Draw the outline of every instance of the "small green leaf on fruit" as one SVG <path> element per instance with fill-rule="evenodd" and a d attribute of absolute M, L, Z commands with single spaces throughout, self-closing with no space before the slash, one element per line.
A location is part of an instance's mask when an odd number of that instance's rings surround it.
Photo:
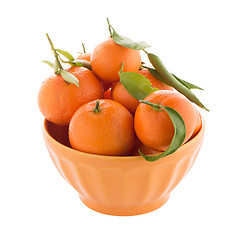
<path fill-rule="evenodd" d="M 202 88 L 195 85 L 184 80 L 177 77 L 176 75 L 172 74 L 176 79 L 186 87 L 189 89 L 192 89 L 205 90 L 203 89 Z"/>
<path fill-rule="evenodd" d="M 172 140 L 169 146 L 165 151 L 158 155 L 154 156 L 149 156 L 145 155 L 139 150 L 138 150 L 141 156 L 146 160 L 152 162 L 160 159 L 175 152 L 183 143 L 186 135 L 186 129 L 185 124 L 182 118 L 178 112 L 172 108 L 168 107 L 165 107 L 161 106 L 168 114 L 174 126 L 174 135 Z"/>
<path fill-rule="evenodd" d="M 154 68 L 150 68 L 149 66 L 148 70 L 152 76 L 153 76 L 160 81 L 169 86 L 173 86 L 171 84 L 162 77 L 161 76 Z"/>
<path fill-rule="evenodd" d="M 135 98 L 139 100 L 141 100 L 145 98 L 150 94 L 160 89 L 153 87 L 150 81 L 147 78 L 140 74 L 132 72 L 121 72 L 119 73 L 120 79 L 120 81 L 129 94 L 133 96 Z"/>
<path fill-rule="evenodd" d="M 74 57 L 68 52 L 60 49 L 56 49 L 57 52 L 61 54 L 65 57 L 70 61 L 74 61 Z"/>
<path fill-rule="evenodd" d="M 54 72 L 55 74 L 59 74 L 59 71 L 58 71 L 60 68 L 59 61 L 58 63 L 57 59 L 55 59 L 54 64 Z"/>
<path fill-rule="evenodd" d="M 66 62 L 73 66 L 83 67 L 83 66 L 81 62 L 77 62 L 77 60 L 72 61 Z"/>
<path fill-rule="evenodd" d="M 167 84 L 174 87 L 177 91 L 181 93 L 191 101 L 193 102 L 200 107 L 208 111 L 209 111 L 200 101 L 195 95 L 189 88 L 185 86 L 186 83 L 184 84 L 178 80 L 170 73 L 168 71 L 158 56 L 154 54 L 150 53 L 148 53 L 145 51 L 147 53 L 149 60 L 155 69 L 159 74 L 164 81 L 168 83 Z"/>
<path fill-rule="evenodd" d="M 90 62 L 85 60 L 79 59 L 75 59 L 77 60 L 67 62 L 73 66 L 76 66 L 88 68 L 90 70 L 92 70 Z"/>
<path fill-rule="evenodd" d="M 136 50 L 142 50 L 148 47 L 150 47 L 150 46 L 147 42 L 143 41 L 140 41 L 136 42 L 127 37 L 119 35 L 115 30 L 113 30 L 112 37 L 115 43 L 116 43 L 124 47 L 129 48 Z"/>
<path fill-rule="evenodd" d="M 48 60 L 45 61 L 41 61 L 47 64 L 54 69 L 54 63 L 53 63 L 50 61 L 46 61 Z"/>
<path fill-rule="evenodd" d="M 60 70 L 59 72 L 63 78 L 66 82 L 74 84 L 79 87 L 79 80 L 72 74 L 64 70 Z"/>
<path fill-rule="evenodd" d="M 150 46 L 147 42 L 143 41 L 140 41 L 136 42 L 129 38 L 118 34 L 109 22 L 109 20 L 107 19 L 109 27 L 109 30 L 114 41 L 116 43 L 124 47 L 129 48 L 136 50 L 142 50 Z"/>

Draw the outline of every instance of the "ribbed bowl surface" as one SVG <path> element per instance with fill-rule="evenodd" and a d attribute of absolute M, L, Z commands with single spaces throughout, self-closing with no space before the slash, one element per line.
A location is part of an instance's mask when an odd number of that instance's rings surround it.
<path fill-rule="evenodd" d="M 192 166 L 200 150 L 203 141 L 205 129 L 204 121 L 202 118 L 202 127 L 197 135 L 181 147 L 174 153 L 160 160 L 153 162 L 148 162 L 140 156 L 129 156 L 125 157 L 105 156 L 89 154 L 77 151 L 69 147 L 69 143 L 67 139 L 67 128 L 63 127 L 58 127 L 45 120 L 43 130 L 43 136 L 50 155 L 55 165 L 62 177 L 76 189 L 83 203 L 93 210 L 103 213 L 113 215 L 134 215 L 146 213 L 154 210 L 162 206 L 168 199 L 170 193 L 188 172 Z"/>

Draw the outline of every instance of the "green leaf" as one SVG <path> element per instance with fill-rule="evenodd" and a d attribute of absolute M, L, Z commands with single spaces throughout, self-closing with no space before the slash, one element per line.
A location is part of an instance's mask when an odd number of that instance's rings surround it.
<path fill-rule="evenodd" d="M 75 59 L 77 60 L 67 62 L 73 66 L 76 66 L 88 68 L 90 70 L 92 70 L 90 62 L 85 60 L 79 59 Z"/>
<path fill-rule="evenodd" d="M 184 80 L 177 77 L 176 75 L 172 74 L 177 80 L 189 89 L 194 89 L 205 90 L 203 89 L 202 88 L 195 85 Z"/>
<path fill-rule="evenodd" d="M 144 67 L 148 69 L 152 76 L 153 76 L 160 81 L 166 84 L 167 85 L 172 86 L 172 84 L 171 84 L 162 77 L 161 76 L 155 69 L 150 67 L 144 66 Z M 196 89 L 203 90 L 203 89 L 195 85 L 188 82 L 177 77 L 176 75 L 172 74 L 172 76 L 176 78 L 179 82 L 190 90 L 191 89 Z"/>
<path fill-rule="evenodd" d="M 160 159 L 175 152 L 182 144 L 184 141 L 186 134 L 186 129 L 185 124 L 182 118 L 179 113 L 172 108 L 168 107 L 165 107 L 161 106 L 168 114 L 174 126 L 174 135 L 172 140 L 169 146 L 165 151 L 158 155 L 154 156 L 149 156 L 145 155 L 139 150 L 138 150 L 141 156 L 146 160 L 152 162 Z"/>
<path fill-rule="evenodd" d="M 142 50 L 148 47 L 150 47 L 150 46 L 147 42 L 143 41 L 140 41 L 136 42 L 127 37 L 119 35 L 115 30 L 113 30 L 112 37 L 115 43 L 116 43 L 124 47 L 129 48 L 136 50 Z"/>
<path fill-rule="evenodd" d="M 147 42 L 143 41 L 136 42 L 129 38 L 118 34 L 114 29 L 111 24 L 110 24 L 108 19 L 107 19 L 109 27 L 109 30 L 111 34 L 112 39 L 113 37 L 114 42 L 124 47 L 129 48 L 136 50 L 142 50 L 150 46 Z"/>
<path fill-rule="evenodd" d="M 151 74 L 153 76 L 160 81 L 169 86 L 172 86 L 170 83 L 163 78 L 161 76 L 154 68 L 150 68 L 149 66 L 148 70 Z"/>
<path fill-rule="evenodd" d="M 57 52 L 61 54 L 65 57 L 70 61 L 74 61 L 74 57 L 68 52 L 60 49 L 56 49 Z"/>
<path fill-rule="evenodd" d="M 158 88 L 153 88 L 151 83 L 147 78 L 140 74 L 132 72 L 121 72 L 119 73 L 120 79 L 120 81 L 129 94 L 131 95 L 138 100 L 143 99 L 153 92 L 159 90 Z"/>
<path fill-rule="evenodd" d="M 77 78 L 72 74 L 64 70 L 60 70 L 59 72 L 63 78 L 66 82 L 74 84 L 79 87 L 79 82 Z"/>
<path fill-rule="evenodd" d="M 168 71 L 162 62 L 159 57 L 154 54 L 150 53 L 148 53 L 145 51 L 147 53 L 149 60 L 155 69 L 159 74 L 166 83 L 167 81 L 167 84 L 173 87 L 179 92 L 183 94 L 185 96 L 191 101 L 200 107 L 208 111 L 209 111 L 200 101 L 190 89 L 184 85 L 179 81 L 170 73 Z"/>
<path fill-rule="evenodd" d="M 77 60 L 72 61 L 66 62 L 73 66 L 76 66 L 83 67 L 82 63 Z"/>
<path fill-rule="evenodd" d="M 58 63 L 57 59 L 55 59 L 54 64 L 54 72 L 55 74 L 59 74 L 59 71 L 58 71 L 60 68 L 59 61 Z"/>
<path fill-rule="evenodd" d="M 45 60 L 47 61 L 42 61 L 42 62 L 47 64 L 54 69 L 54 63 L 53 63 L 50 61 Z"/>

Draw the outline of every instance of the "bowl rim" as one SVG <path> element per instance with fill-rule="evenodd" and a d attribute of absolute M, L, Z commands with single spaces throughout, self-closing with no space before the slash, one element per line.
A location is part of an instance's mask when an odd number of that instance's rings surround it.
<path fill-rule="evenodd" d="M 59 142 L 52 137 L 48 131 L 46 126 L 47 122 L 50 122 L 48 120 L 44 119 L 43 127 L 42 128 L 43 134 L 44 134 L 49 138 L 50 138 L 53 143 L 60 147 L 76 154 L 78 154 L 86 157 L 93 158 L 106 161 L 107 160 L 111 161 L 113 157 L 115 161 L 117 160 L 132 161 L 136 161 L 134 160 L 140 161 L 138 160 L 143 160 L 146 162 L 148 162 L 141 156 L 115 156 L 101 155 L 88 153 L 79 151 L 64 145 Z M 201 127 L 198 132 L 193 138 L 189 140 L 185 143 L 175 152 L 161 159 L 161 161 L 162 161 L 167 158 L 171 157 L 171 155 L 172 155 L 179 151 L 185 151 L 183 150 L 191 145 L 192 145 L 201 138 L 205 131 L 205 120 L 201 112 L 199 111 L 200 116 L 201 120 Z M 152 154 L 148 156 L 154 155 L 153 156 L 157 154 Z M 157 162 L 159 161 L 154 161 Z"/>

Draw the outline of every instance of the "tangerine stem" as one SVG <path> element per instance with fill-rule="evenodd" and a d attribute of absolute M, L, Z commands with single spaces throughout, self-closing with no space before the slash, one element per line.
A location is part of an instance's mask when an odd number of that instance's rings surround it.
<path fill-rule="evenodd" d="M 119 72 L 120 73 L 122 73 L 123 72 L 124 62 L 122 62 L 121 68 Z"/>
<path fill-rule="evenodd" d="M 112 36 L 112 27 L 110 23 L 108 17 L 107 19 L 108 27 L 110 35 L 111 38 Z"/>
<path fill-rule="evenodd" d="M 51 46 L 51 48 L 55 57 L 56 60 L 58 64 L 60 69 L 63 70 L 63 68 L 59 60 L 59 56 L 58 53 L 57 53 L 55 48 L 47 32 L 46 35 Z M 57 70 L 55 73 L 58 74 L 59 74 Z"/>
<path fill-rule="evenodd" d="M 164 106 L 154 103 L 152 103 L 147 100 L 139 100 L 140 103 L 142 103 L 146 104 L 150 106 L 156 111 L 164 111 L 158 108 L 162 108 Z"/>
<path fill-rule="evenodd" d="M 86 53 L 86 49 L 85 48 L 84 43 L 82 43 L 83 52 Z"/>
<path fill-rule="evenodd" d="M 98 113 L 100 111 L 99 104 L 99 98 L 96 102 L 95 109 L 94 107 L 93 112 Z"/>
<path fill-rule="evenodd" d="M 143 51 L 144 52 L 148 55 L 148 53 L 144 48 Z"/>

